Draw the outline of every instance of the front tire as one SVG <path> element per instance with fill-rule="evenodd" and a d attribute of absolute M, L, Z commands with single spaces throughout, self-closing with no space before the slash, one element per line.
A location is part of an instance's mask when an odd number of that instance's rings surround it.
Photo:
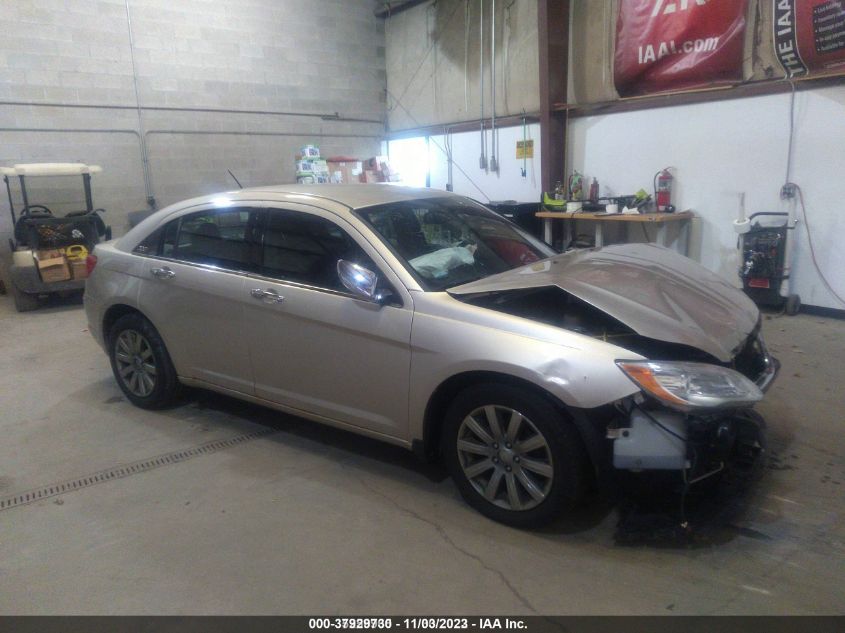
<path fill-rule="evenodd" d="M 136 406 L 146 409 L 159 409 L 172 404 L 177 398 L 179 391 L 179 384 L 175 369 L 162 339 L 152 324 L 138 312 L 121 316 L 112 327 L 109 333 L 109 354 L 114 375 L 119 386 L 128 399 Z"/>
<path fill-rule="evenodd" d="M 582 497 L 585 484 L 585 456 L 581 439 L 565 414 L 549 400 L 528 390 L 505 384 L 485 384 L 468 388 L 459 394 L 447 412 L 443 437 L 443 451 L 455 484 L 466 501 L 484 515 L 502 523 L 517 527 L 536 527 L 549 522 L 574 506 Z"/>

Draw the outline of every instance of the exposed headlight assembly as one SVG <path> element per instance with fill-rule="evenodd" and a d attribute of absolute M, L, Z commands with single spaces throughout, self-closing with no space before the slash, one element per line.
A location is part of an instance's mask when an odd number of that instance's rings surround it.
<path fill-rule="evenodd" d="M 735 370 L 705 363 L 644 361 L 616 361 L 619 368 L 644 391 L 668 407 L 685 412 L 700 409 L 717 409 L 734 408 L 752 405 L 763 398 L 763 394 L 756 384 Z"/>

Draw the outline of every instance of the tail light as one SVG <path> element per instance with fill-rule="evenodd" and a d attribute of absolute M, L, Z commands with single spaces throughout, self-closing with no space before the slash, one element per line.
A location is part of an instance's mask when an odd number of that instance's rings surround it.
<path fill-rule="evenodd" d="M 98 259 L 96 255 L 89 254 L 86 259 L 86 265 L 87 275 L 90 276 L 97 264 Z"/>

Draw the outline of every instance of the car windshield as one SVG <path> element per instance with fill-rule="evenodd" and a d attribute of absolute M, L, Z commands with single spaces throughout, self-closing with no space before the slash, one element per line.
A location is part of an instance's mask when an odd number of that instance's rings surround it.
<path fill-rule="evenodd" d="M 555 255 L 554 251 L 548 246 L 479 204 L 463 198 L 451 197 L 400 202 L 359 210 L 359 214 L 395 252 L 427 291 L 439 291 L 519 267 Z"/>

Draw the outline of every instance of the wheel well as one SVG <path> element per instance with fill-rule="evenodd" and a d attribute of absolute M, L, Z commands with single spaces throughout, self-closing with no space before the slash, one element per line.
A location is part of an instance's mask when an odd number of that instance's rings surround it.
<path fill-rule="evenodd" d="M 473 371 L 455 375 L 440 384 L 430 398 L 425 411 L 424 419 L 422 457 L 432 461 L 437 459 L 440 454 L 441 431 L 445 414 L 454 398 L 463 390 L 474 385 L 496 383 L 517 386 L 546 399 L 568 416 L 573 417 L 572 412 L 566 405 L 553 395 L 529 381 L 506 374 L 484 371 Z"/>
<path fill-rule="evenodd" d="M 125 315 L 133 313 L 143 314 L 138 310 L 130 306 L 123 304 L 116 304 L 108 308 L 103 318 L 103 339 L 108 342 L 109 333 L 112 327 L 117 320 Z"/>

